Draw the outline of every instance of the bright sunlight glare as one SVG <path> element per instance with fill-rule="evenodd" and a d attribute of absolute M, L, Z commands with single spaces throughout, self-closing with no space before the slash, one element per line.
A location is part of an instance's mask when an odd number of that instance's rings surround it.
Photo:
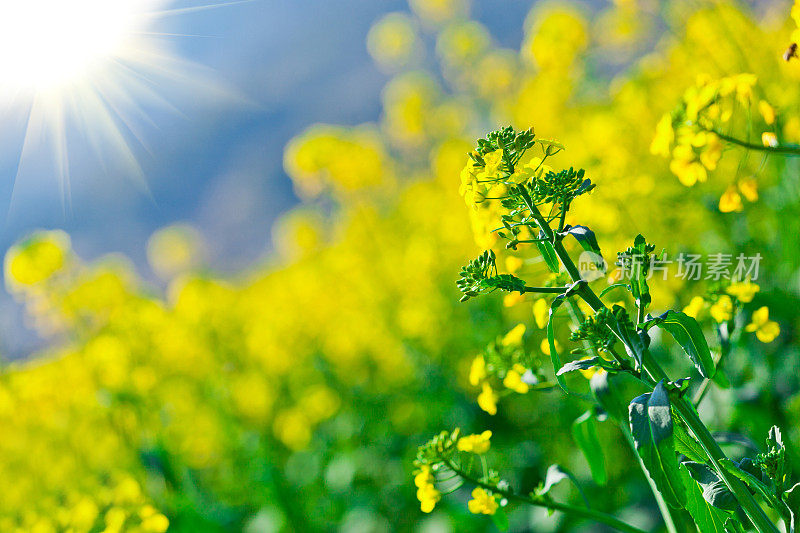
<path fill-rule="evenodd" d="M 148 188 L 132 145 L 147 151 L 146 132 L 158 127 L 147 114 L 157 110 L 181 113 L 173 101 L 191 95 L 191 101 L 226 101 L 232 93 L 207 69 L 177 55 L 171 45 L 175 39 L 203 37 L 163 31 L 170 18 L 199 11 L 243 3 L 239 1 L 205 4 L 169 9 L 177 0 L 0 0 L 0 122 L 10 126 L 15 122 L 11 118 L 23 112 L 26 118 L 9 213 L 13 210 L 22 184 L 27 196 L 38 197 L 50 190 L 58 190 L 64 214 L 71 210 L 70 189 L 71 154 L 89 151 L 97 158 L 95 168 L 109 178 L 119 175 L 131 178 L 146 194 Z"/>
<path fill-rule="evenodd" d="M 121 55 L 123 50 L 142 28 L 149 10 L 153 7 L 153 0 L 4 0 L 0 5 L 0 76 L 8 86 L 31 90 L 43 90 L 78 79 L 103 63 Z"/>

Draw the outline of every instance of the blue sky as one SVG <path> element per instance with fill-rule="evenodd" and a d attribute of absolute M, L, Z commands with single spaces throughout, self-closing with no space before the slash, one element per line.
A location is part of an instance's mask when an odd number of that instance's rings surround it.
<path fill-rule="evenodd" d="M 147 109 L 152 123 L 143 129 L 142 144 L 131 144 L 149 192 L 116 168 L 115 161 L 101 161 L 88 151 L 78 130 L 70 134 L 71 209 L 65 212 L 52 174 L 31 164 L 22 169 L 13 206 L 11 196 L 24 130 L 23 114 L 4 117 L 6 126 L 0 136 L 0 210 L 5 213 L 0 239 L 3 251 L 31 230 L 57 227 L 68 232 L 79 255 L 88 258 L 119 251 L 131 258 L 145 277 L 149 277 L 145 261 L 145 243 L 153 231 L 170 223 L 187 222 L 199 228 L 208 242 L 212 267 L 225 271 L 237 271 L 269 252 L 271 222 L 297 202 L 282 168 L 282 150 L 287 141 L 312 123 L 357 124 L 378 119 L 380 111 L 380 92 L 386 78 L 369 59 L 364 42 L 371 24 L 388 11 L 408 11 L 403 0 L 256 0 L 228 6 L 166 17 L 158 22 L 157 32 L 192 35 L 165 38 L 178 55 L 197 64 L 204 74 L 228 88 L 225 95 L 194 92 L 190 85 L 163 90 L 175 110 Z M 499 33 L 503 46 L 518 46 L 521 35 L 521 20 L 531 3 L 524 0 L 484 0 L 473 7 L 477 17 Z M 0 296 L 0 349 L 8 356 L 19 356 L 38 343 L 22 330 L 19 310 L 6 293 Z M 172 7 L 201 5 L 201 0 L 181 0 Z"/>

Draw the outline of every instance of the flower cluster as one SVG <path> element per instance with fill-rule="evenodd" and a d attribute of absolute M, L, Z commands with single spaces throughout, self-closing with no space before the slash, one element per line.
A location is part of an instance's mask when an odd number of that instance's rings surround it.
<path fill-rule="evenodd" d="M 779 144 L 777 130 L 778 118 L 774 107 L 764 99 L 756 100 L 754 94 L 757 78 L 752 74 L 739 74 L 715 80 L 706 75 L 698 76 L 696 84 L 684 93 L 682 101 L 676 109 L 662 117 L 656 128 L 656 134 L 650 146 L 651 153 L 671 158 L 670 169 L 683 185 L 691 186 L 698 182 L 705 182 L 709 171 L 717 169 L 725 143 L 748 147 L 749 141 L 736 138 L 721 132 L 732 129 L 736 110 L 743 107 L 749 117 L 751 108 L 756 108 L 761 119 L 762 132 L 759 141 L 766 148 L 776 148 Z M 723 212 L 742 211 L 742 198 L 754 203 L 758 198 L 758 183 L 752 175 L 737 180 L 726 188 L 719 201 L 719 209 Z M 747 124 L 748 131 L 755 124 Z"/>
<path fill-rule="evenodd" d="M 469 383 L 474 387 L 480 387 L 480 393 L 476 399 L 481 409 L 493 416 L 497 411 L 497 403 L 502 396 L 514 392 L 518 394 L 527 394 L 533 386 L 540 387 L 548 385 L 540 369 L 540 362 L 525 349 L 524 336 L 526 329 L 525 324 L 518 324 L 503 337 L 489 344 L 484 351 L 473 359 L 469 371 Z M 503 386 L 493 385 L 498 380 Z"/>
<path fill-rule="evenodd" d="M 501 506 L 500 495 L 493 492 L 492 488 L 502 485 L 496 473 L 484 469 L 482 480 L 472 479 L 469 472 L 470 460 L 464 461 L 464 454 L 481 456 L 487 453 L 491 445 L 490 440 L 492 432 L 487 430 L 479 434 L 461 436 L 458 428 L 451 433 L 444 431 L 419 448 L 415 464 L 417 468 L 414 480 L 418 490 L 417 495 L 423 512 L 431 512 L 441 497 L 441 493 L 436 489 L 433 472 L 440 472 L 450 474 L 449 479 L 456 477 L 463 480 L 482 484 L 473 489 L 471 494 L 472 498 L 468 503 L 468 510 L 474 514 L 494 515 Z M 460 487 L 462 483 L 458 483 L 447 491 L 452 492 Z"/>
<path fill-rule="evenodd" d="M 722 284 L 716 284 L 703 296 L 695 296 L 683 310 L 687 315 L 698 318 L 707 307 L 709 316 L 718 324 L 728 324 L 729 329 L 734 327 L 733 320 L 739 310 L 753 301 L 756 295 L 760 290 L 760 286 L 748 279 Z M 780 327 L 778 323 L 769 319 L 769 310 L 767 306 L 762 306 L 752 312 L 750 321 L 744 328 L 746 332 L 754 333 L 757 339 L 764 343 L 771 343 L 780 335 Z"/>

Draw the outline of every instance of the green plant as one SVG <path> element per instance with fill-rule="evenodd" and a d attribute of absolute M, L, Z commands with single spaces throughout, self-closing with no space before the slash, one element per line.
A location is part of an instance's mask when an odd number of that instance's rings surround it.
<path fill-rule="evenodd" d="M 544 287 L 529 286 L 516 275 L 498 273 L 495 252 L 487 251 L 463 268 L 457 284 L 466 299 L 495 291 L 556 295 L 549 306 L 546 333 L 555 382 L 565 392 L 593 403 L 589 410 L 572 424 L 574 441 L 582 449 L 596 483 L 607 482 L 603 456 L 595 422 L 607 416 L 618 422 L 647 476 L 668 531 L 735 532 L 753 528 L 760 533 L 777 532 L 776 519 L 783 519 L 793 532 L 799 486 L 789 484 L 790 472 L 779 428 L 770 430 L 766 453 L 736 462 L 728 458 L 699 416 L 696 408 L 716 374 L 735 326 L 733 308 L 750 300 L 757 287 L 747 279 L 713 288 L 707 298 L 715 303 L 711 311 L 717 321 L 721 349 L 713 356 L 700 324 L 688 313 L 672 309 L 658 316 L 650 316 L 651 296 L 647 276 L 655 258 L 655 247 L 639 234 L 631 247 L 618 255 L 618 265 L 629 277 L 597 294 L 569 254 L 564 242 L 571 236 L 594 257 L 602 258 L 595 234 L 588 227 L 565 224 L 571 204 L 594 187 L 581 170 L 554 171 L 545 166 L 545 160 L 563 147 L 551 141 L 537 141 L 532 130 L 518 132 L 506 127 L 480 140 L 462 175 L 462 191 L 468 203 L 484 216 L 496 217 L 497 234 L 507 241 L 507 249 L 534 243 L 552 274 Z M 551 467 L 540 486 L 531 491 L 517 491 L 486 463 L 490 432 L 464 437 L 457 431 L 441 433 L 419 449 L 416 462 L 418 495 L 424 511 L 431 511 L 443 493 L 455 491 L 465 484 L 474 486 L 469 508 L 474 513 L 492 515 L 499 526 L 506 524 L 502 508 L 512 502 L 527 503 L 606 524 L 621 531 L 641 531 L 615 517 L 585 506 L 556 502 L 549 491 L 559 481 L 573 477 L 560 466 Z M 653 327 L 670 334 L 692 362 L 699 376 L 673 380 L 650 350 Z M 527 373 L 521 358 L 498 364 L 498 350 L 491 357 L 480 355 L 469 376 L 474 385 L 482 382 L 481 407 L 491 413 L 498 398 L 485 378 L 493 368 L 507 375 L 513 362 L 516 374 Z M 564 305 L 576 323 L 570 339 L 584 343 L 572 353 L 584 356 L 563 364 L 555 336 L 554 316 Z M 607 306 L 601 299 L 610 290 L 624 288 L 635 301 L 635 314 L 620 305 Z M 575 371 L 593 371 L 589 384 L 592 397 L 570 388 L 565 376 Z M 542 384 L 541 369 L 534 369 L 527 381 Z M 528 151 L 539 145 L 543 157 L 533 157 Z M 586 318 L 580 308 L 579 301 L 591 311 Z"/>

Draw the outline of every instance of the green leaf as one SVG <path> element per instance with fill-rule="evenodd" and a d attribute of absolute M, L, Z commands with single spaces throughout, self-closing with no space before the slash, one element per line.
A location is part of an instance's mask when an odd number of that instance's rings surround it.
<path fill-rule="evenodd" d="M 600 358 L 595 356 L 585 359 L 574 360 L 565 364 L 558 370 L 557 375 L 562 375 L 571 372 L 581 370 L 585 370 L 600 364 L 601 360 Z"/>
<path fill-rule="evenodd" d="M 692 478 L 700 487 L 704 498 L 712 507 L 728 511 L 733 511 L 739 506 L 735 496 L 731 493 L 724 481 L 710 468 L 706 464 L 690 461 L 686 461 L 682 463 Z"/>
<path fill-rule="evenodd" d="M 598 485 L 605 485 L 607 478 L 603 450 L 598 437 L 596 420 L 590 410 L 586 412 L 572 423 L 572 432 L 574 440 L 577 445 L 581 450 L 589 465 L 592 477 Z"/>
<path fill-rule="evenodd" d="M 654 246 L 647 243 L 643 235 L 639 234 L 635 238 L 633 246 L 628 248 L 626 251 L 619 254 L 621 264 L 626 268 L 630 276 L 630 288 L 638 307 L 646 309 L 651 302 L 651 298 L 647 281 L 648 274 L 650 266 L 650 252 L 654 251 Z"/>
<path fill-rule="evenodd" d="M 609 321 L 609 325 L 612 329 L 623 342 L 627 354 L 641 366 L 649 347 L 650 338 L 645 331 L 636 331 L 633 324 L 624 308 L 618 305 L 614 305 L 612 309 L 613 315 Z"/>
<path fill-rule="evenodd" d="M 703 378 L 712 378 L 716 370 L 707 342 L 700 326 L 694 318 L 682 312 L 671 310 L 662 315 L 647 322 L 648 327 L 654 325 L 669 332 L 690 358 Z"/>
<path fill-rule="evenodd" d="M 575 237 L 575 238 L 584 250 L 592 252 L 601 256 L 601 252 L 595 233 L 586 226 L 579 225 L 573 226 L 568 225 L 564 227 L 564 232 Z M 604 265 L 598 265 L 598 267 L 603 267 Z"/>
<path fill-rule="evenodd" d="M 629 406 L 629 419 L 635 447 L 649 475 L 668 504 L 673 507 L 682 507 L 686 501 L 686 494 L 680 475 L 673 440 L 673 426 L 668 394 L 662 380 L 652 392 L 644 394 L 634 399 Z"/>
<path fill-rule="evenodd" d="M 599 405 L 613 418 L 619 422 L 628 421 L 628 408 L 631 398 L 642 394 L 645 389 L 641 381 L 626 372 L 612 374 L 607 372 L 596 372 L 590 380 L 590 388 Z"/>
<path fill-rule="evenodd" d="M 744 529 L 738 520 L 734 517 L 730 517 L 725 521 L 724 528 L 725 533 L 745 533 Z"/>
<path fill-rule="evenodd" d="M 800 483 L 793 486 L 783 494 L 783 499 L 789 510 L 790 514 L 790 533 L 796 533 L 800 524 Z"/>
<path fill-rule="evenodd" d="M 688 427 L 679 416 L 673 416 L 673 435 L 675 448 L 676 452 L 683 455 L 692 461 L 699 462 L 705 461 L 706 457 L 705 451 L 700 444 L 689 432 Z"/>
<path fill-rule="evenodd" d="M 703 495 L 703 491 L 700 485 L 691 477 L 687 468 L 682 465 L 680 471 L 687 493 L 687 498 L 686 509 L 690 514 L 694 520 L 700 532 L 705 533 L 726 533 L 725 523 L 731 516 L 731 512 L 722 510 L 710 505 Z"/>
<path fill-rule="evenodd" d="M 781 429 L 777 426 L 772 426 L 766 439 L 767 451 L 765 454 L 760 454 L 757 462 L 761 468 L 775 484 L 775 489 L 778 494 L 784 491 L 789 473 L 789 467 L 786 460 L 786 451 L 782 439 Z"/>
<path fill-rule="evenodd" d="M 556 380 L 564 392 L 568 392 L 564 378 L 558 371 L 562 366 L 562 364 L 557 350 L 555 344 L 553 321 L 553 316 L 558 307 L 564 303 L 565 299 L 564 295 L 560 295 L 554 299 L 550 307 L 547 328 L 547 337 L 550 350 L 550 356 L 554 371 Z"/>
<path fill-rule="evenodd" d="M 606 287 L 599 293 L 598 297 L 601 298 L 611 291 L 617 288 L 623 287 L 628 288 L 628 284 L 623 282 L 618 282 L 620 283 L 615 283 Z"/>
<path fill-rule="evenodd" d="M 491 517 L 493 522 L 499 531 L 507 531 L 509 527 L 509 521 L 507 515 L 505 511 L 502 507 L 498 507 L 496 511 Z"/>
<path fill-rule="evenodd" d="M 761 494 L 762 497 L 774 507 L 777 502 L 773 493 L 773 489 L 761 479 L 764 474 L 758 466 L 749 458 L 744 458 L 738 464 L 728 459 L 721 461 L 721 465 L 727 472 L 732 474 L 745 483 L 752 492 Z"/>
<path fill-rule="evenodd" d="M 587 508 L 591 507 L 588 500 L 573 474 L 559 465 L 553 464 L 547 470 L 544 481 L 539 488 L 536 489 L 533 494 L 538 497 L 546 495 L 553 487 L 562 481 L 569 479 L 575 486 L 577 488 L 585 503 Z"/>
<path fill-rule="evenodd" d="M 552 243 L 546 240 L 536 242 L 537 247 L 545 262 L 549 269 L 554 273 L 558 273 L 560 269 L 560 266 L 558 258 Z M 544 232 L 540 231 L 538 239 L 543 239 L 545 236 Z"/>

